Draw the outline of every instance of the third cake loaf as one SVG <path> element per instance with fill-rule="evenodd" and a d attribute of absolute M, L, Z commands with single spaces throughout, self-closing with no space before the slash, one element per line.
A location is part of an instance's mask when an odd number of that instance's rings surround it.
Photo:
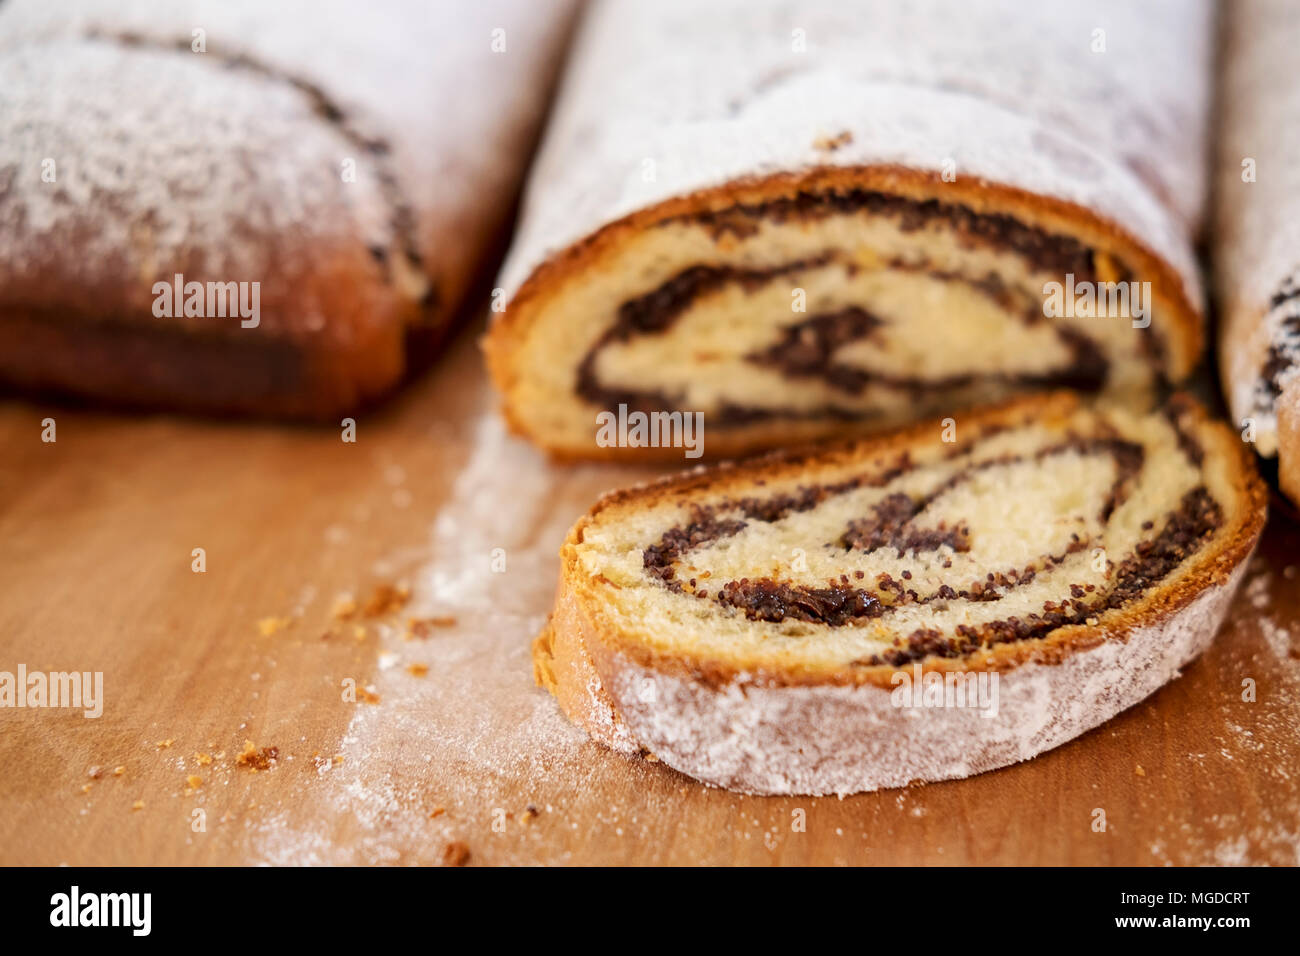
<path fill-rule="evenodd" d="M 1226 17 L 1221 108 L 1222 127 L 1217 158 L 1217 207 L 1214 254 L 1220 314 L 1219 359 L 1224 391 L 1236 423 L 1264 458 L 1278 458 L 1280 484 L 1290 497 L 1300 503 L 1300 159 L 1300 86 L 1289 80 L 1300 42 L 1300 6 L 1280 0 L 1250 0 L 1232 5 L 1232 16 Z"/>

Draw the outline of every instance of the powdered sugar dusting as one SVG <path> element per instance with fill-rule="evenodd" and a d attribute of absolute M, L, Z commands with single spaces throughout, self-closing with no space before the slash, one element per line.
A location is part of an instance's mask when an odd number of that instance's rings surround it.
<path fill-rule="evenodd" d="M 1200 283 L 1187 236 L 1199 221 L 1204 193 L 1204 112 L 1208 98 L 1209 8 L 1206 4 L 1029 5 L 997 2 L 872 3 L 863 8 L 798 2 L 765 5 L 760 11 L 743 3 L 640 2 L 607 2 L 594 9 L 584 25 L 526 195 L 524 215 L 500 284 L 512 292 L 546 257 L 611 220 L 664 199 L 742 177 L 828 165 L 900 164 L 938 172 L 951 159 L 960 177 L 981 177 L 1082 204 L 1127 227 L 1179 271 L 1193 303 L 1200 299 Z M 844 132 L 851 138 L 831 153 L 816 144 Z M 1105 36 L 1103 53 L 1092 50 L 1099 29 Z"/>
<path fill-rule="evenodd" d="M 177 269 L 216 276 L 267 279 L 276 259 L 268 236 L 298 237 L 328 244 L 356 233 L 382 247 L 386 245 L 384 201 L 372 181 L 343 189 L 337 171 L 338 158 L 351 150 L 337 129 L 316 120 L 304 95 L 290 86 L 264 83 L 240 71 L 208 71 L 196 85 L 194 65 L 172 52 L 125 50 L 108 43 L 71 42 L 7 52 L 0 60 L 0 116 L 5 117 L 5 149 L 0 155 L 0 264 L 17 279 L 51 281 L 62 249 L 79 248 L 75 264 L 79 293 L 91 299 L 106 287 L 122 286 L 147 315 L 152 281 Z"/>
<path fill-rule="evenodd" d="M 522 171 L 572 12 L 571 2 L 393 0 L 360 8 L 349 0 L 171 0 L 63 0 L 10 0 L 0 8 L 0 48 L 8 56 L 36 55 L 50 68 L 31 72 L 36 83 L 25 89 L 8 75 L 0 86 L 0 114 L 54 124 L 48 103 L 37 114 L 14 112 L 24 99 L 52 92 L 69 109 L 65 131 L 85 134 L 59 143 L 62 157 L 87 150 L 123 164 L 122 176 L 148 190 L 181 182 L 211 198 L 205 218 L 218 228 L 220 209 L 243 210 L 249 197 L 295 216 L 294 228 L 344 228 L 303 196 L 301 183 L 266 183 L 267 166 L 289 171 L 362 207 L 387 187 L 389 205 L 376 211 L 380 218 L 396 211 L 401 231 L 411 230 L 425 264 L 450 291 L 460 291 L 505 211 Z M 277 108 L 285 97 L 302 99 L 302 88 L 318 91 L 330 104 L 330 117 L 277 116 Z M 230 65 L 252 68 L 265 79 L 248 98 L 230 90 Z M 97 69 L 98 54 L 82 42 L 92 35 L 117 48 L 127 38 L 141 48 L 117 50 L 110 70 Z M 181 153 L 172 166 L 138 168 L 139 154 L 170 149 Z M 357 180 L 340 189 L 341 162 L 348 157 L 357 163 Z M 238 247 L 242 231 L 223 234 L 224 246 Z M 210 153 L 213 178 L 194 162 Z M 204 52 L 191 52 L 197 30 L 203 32 Z M 165 220 L 167 208 L 154 206 L 156 219 Z M 493 50 L 493 30 L 506 47 Z M 399 198 L 407 209 L 390 209 Z"/>
<path fill-rule="evenodd" d="M 943 708 L 920 714 L 892 705 L 890 691 L 872 686 L 774 688 L 741 681 L 716 689 L 621 661 L 609 689 L 634 736 L 667 763 L 699 779 L 752 793 L 847 793 L 906 785 L 911 781 L 959 778 L 1025 760 L 1075 737 L 1148 696 L 1206 648 L 1216 632 L 1242 572 L 1239 568 L 1231 583 L 1210 588 L 1166 623 L 1137 629 L 1122 640 L 1113 637 L 1095 648 L 1070 654 L 1060 665 L 1026 664 L 1000 675 L 1001 707 L 992 719 L 972 708 Z M 650 704 L 635 692 L 648 681 L 658 688 Z"/>
<path fill-rule="evenodd" d="M 1220 781 L 1224 787 L 1236 787 L 1245 762 L 1267 777 L 1275 798 L 1260 802 L 1243 795 L 1240 809 L 1193 820 L 1169 820 L 1159 826 L 1160 839 L 1152 851 L 1154 862 L 1179 863 L 1189 859 L 1221 865 L 1240 865 L 1264 860 L 1286 865 L 1300 865 L 1300 760 L 1293 751 L 1300 736 L 1300 642 L 1292 625 L 1285 623 L 1283 605 L 1294 605 L 1296 568 L 1288 544 L 1294 541 L 1294 531 L 1273 544 L 1273 554 L 1263 553 L 1248 565 L 1237 614 L 1231 616 L 1211 654 L 1226 678 L 1222 691 L 1211 698 L 1227 733 L 1201 740 L 1187 755 L 1199 773 Z M 1183 848 L 1177 857 L 1167 852 L 1170 843 Z"/>

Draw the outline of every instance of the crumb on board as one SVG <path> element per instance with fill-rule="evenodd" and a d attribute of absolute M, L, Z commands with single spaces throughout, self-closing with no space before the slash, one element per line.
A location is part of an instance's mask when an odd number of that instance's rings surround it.
<path fill-rule="evenodd" d="M 187 786 L 192 790 L 198 789 L 202 786 L 203 782 L 202 778 L 196 775 L 189 775 L 186 779 Z"/>
<path fill-rule="evenodd" d="M 532 804 L 528 804 L 521 815 L 521 822 L 528 823 L 535 819 L 540 815 L 540 811 L 536 805 Z"/>
<path fill-rule="evenodd" d="M 259 620 L 258 627 L 260 635 L 264 637 L 272 636 L 279 631 L 290 626 L 292 622 L 290 618 L 270 616 Z"/>
<path fill-rule="evenodd" d="M 213 757 L 207 753 L 196 753 L 194 756 L 194 760 L 198 765 L 202 766 L 211 765 Z"/>
<path fill-rule="evenodd" d="M 170 748 L 174 742 L 174 738 L 170 738 L 157 741 L 155 745 L 157 749 L 161 750 Z"/>
<path fill-rule="evenodd" d="M 446 615 L 420 618 L 408 618 L 406 630 L 404 637 L 408 640 L 429 638 L 436 630 L 454 627 L 459 623 L 455 616 Z"/>
<path fill-rule="evenodd" d="M 254 772 L 270 769 L 276 762 L 278 758 L 278 747 L 263 747 L 259 749 L 251 740 L 246 740 L 243 751 L 236 758 L 236 765 L 247 767 Z"/>
<path fill-rule="evenodd" d="M 371 704 L 378 704 L 381 699 L 379 694 L 366 687 L 359 686 L 356 690 L 357 701 Z"/>
<path fill-rule="evenodd" d="M 385 616 L 401 609 L 409 599 L 410 593 L 408 588 L 403 585 L 395 585 L 383 583 L 376 586 L 360 610 L 364 617 L 373 618 Z"/>
<path fill-rule="evenodd" d="M 89 794 L 92 789 L 92 784 L 86 782 L 81 788 L 81 794 Z"/>
<path fill-rule="evenodd" d="M 415 662 L 408 665 L 406 669 L 412 676 L 419 677 L 423 677 L 428 674 L 429 668 L 427 664 Z"/>
<path fill-rule="evenodd" d="M 434 807 L 429 814 L 429 819 L 434 819 L 446 813 L 446 808 L 440 805 Z"/>
<path fill-rule="evenodd" d="M 469 847 L 463 841 L 452 841 L 445 846 L 443 854 L 443 864 L 449 866 L 463 866 L 467 864 L 471 855 Z"/>
<path fill-rule="evenodd" d="M 1143 777 L 1146 775 L 1143 767 L 1140 764 L 1135 766 L 1135 774 L 1138 776 Z"/>
<path fill-rule="evenodd" d="M 114 776 L 122 776 L 126 771 L 126 766 L 116 766 L 112 772 Z"/>
<path fill-rule="evenodd" d="M 88 768 L 87 775 L 91 780 L 97 780 L 101 778 L 103 774 L 103 770 L 99 765 L 94 765 Z"/>
<path fill-rule="evenodd" d="M 133 811 L 139 811 L 145 808 L 145 804 L 142 799 L 138 799 L 132 804 L 131 809 Z"/>

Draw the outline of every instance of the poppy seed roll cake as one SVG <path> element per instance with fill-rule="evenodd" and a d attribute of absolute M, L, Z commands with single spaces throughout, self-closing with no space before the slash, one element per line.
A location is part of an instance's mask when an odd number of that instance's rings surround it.
<path fill-rule="evenodd" d="M 489 332 L 485 349 L 515 429 L 561 457 L 681 457 L 673 447 L 630 448 L 596 440 L 596 416 L 606 410 L 701 413 L 709 456 L 732 455 L 1062 386 L 1134 402 L 1189 374 L 1202 349 L 1201 294 L 1192 248 L 1203 205 L 1209 23 L 1206 6 L 1108 4 L 1086 10 L 946 2 L 765 5 L 604 2 L 589 12 L 527 190 L 522 221 L 499 285 L 508 302 Z"/>
<path fill-rule="evenodd" d="M 575 526 L 564 545 L 556 611 L 534 646 L 535 672 L 569 717 L 600 741 L 625 752 L 646 751 L 676 769 L 709 783 L 758 793 L 846 793 L 974 774 L 1031 757 L 1092 728 L 1156 690 L 1209 645 L 1263 524 L 1268 496 L 1239 437 L 1182 395 L 1149 414 L 1098 408 L 1057 392 L 824 450 L 695 472 L 608 496 Z M 918 712 L 898 693 L 899 684 L 982 676 L 979 708 L 948 700 Z"/>

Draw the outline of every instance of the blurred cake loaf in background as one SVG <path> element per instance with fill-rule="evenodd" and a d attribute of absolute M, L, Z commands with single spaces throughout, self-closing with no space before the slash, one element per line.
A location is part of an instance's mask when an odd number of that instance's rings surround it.
<path fill-rule="evenodd" d="M 1192 247 L 1204 209 L 1212 8 L 1203 2 L 1104 3 L 1072 6 L 953 0 L 840 4 L 601 0 L 587 13 L 526 191 L 522 218 L 500 284 L 509 298 L 484 344 L 513 428 L 561 457 L 680 456 L 677 449 L 603 447 L 596 442 L 598 414 L 621 407 L 646 413 L 702 412 L 709 455 L 731 454 L 939 413 L 1028 391 L 1062 386 L 1136 404 L 1189 374 L 1203 350 L 1202 292 Z"/>
<path fill-rule="evenodd" d="M 349 411 L 394 388 L 413 362 L 430 355 L 511 209 L 571 20 L 572 4 L 500 0 L 478 2 L 143 2 L 11 0 L 0 5 L 0 384 L 135 405 L 200 411 L 319 418 Z"/>
<path fill-rule="evenodd" d="M 1265 458 L 1277 457 L 1279 483 L 1291 498 L 1300 503 L 1300 86 L 1292 80 L 1300 39 L 1300 6 L 1280 0 L 1248 0 L 1231 6 L 1231 15 L 1225 17 L 1216 183 L 1217 204 L 1213 246 L 1216 293 L 1220 317 L 1219 360 L 1224 391 L 1235 423 Z"/>

